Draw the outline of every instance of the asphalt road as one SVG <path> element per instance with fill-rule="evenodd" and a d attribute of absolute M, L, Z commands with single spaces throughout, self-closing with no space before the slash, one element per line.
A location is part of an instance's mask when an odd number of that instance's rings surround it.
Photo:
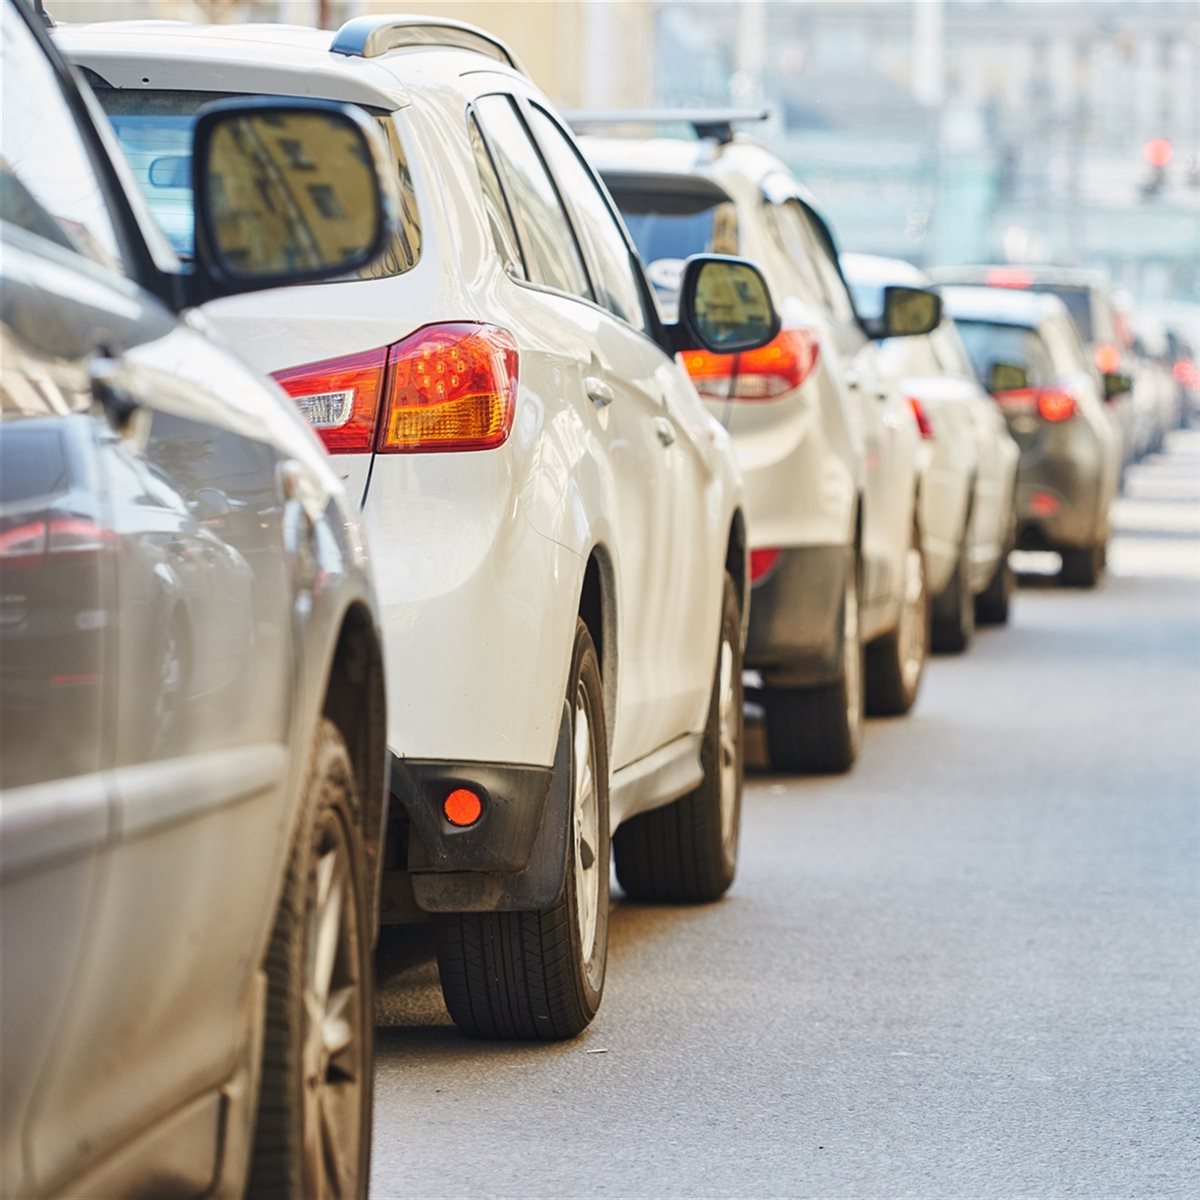
<path fill-rule="evenodd" d="M 724 903 L 701 909 L 625 905 L 615 893 L 607 990 L 598 1020 L 576 1043 L 533 1047 L 476 1043 L 457 1035 L 442 1008 L 426 936 L 416 930 L 388 943 L 381 960 L 373 1187 L 375 1197 L 482 1196 L 1196 1197 L 1200 1184 L 1200 434 L 1175 436 L 1167 455 L 1133 470 L 1106 581 L 1097 593 L 1059 591 L 1034 576 L 1019 593 L 1011 627 L 982 633 L 966 657 L 935 660 L 909 719 L 870 722 L 862 762 L 850 777 L 812 780 L 751 774 L 747 785 L 739 879 Z"/>

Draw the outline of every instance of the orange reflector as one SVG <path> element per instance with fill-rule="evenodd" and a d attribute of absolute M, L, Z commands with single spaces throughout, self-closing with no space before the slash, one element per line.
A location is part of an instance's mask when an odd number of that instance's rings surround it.
<path fill-rule="evenodd" d="M 467 788 L 458 788 L 451 792 L 444 801 L 444 812 L 447 819 L 451 824 L 461 827 L 469 826 L 478 821 L 482 813 L 482 802 L 477 794 Z"/>

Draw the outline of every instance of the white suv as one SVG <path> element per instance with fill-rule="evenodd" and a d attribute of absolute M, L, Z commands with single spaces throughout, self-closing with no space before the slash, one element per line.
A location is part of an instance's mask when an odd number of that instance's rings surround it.
<path fill-rule="evenodd" d="M 556 1038 L 578 1033 L 597 1011 L 605 976 L 610 846 L 622 888 L 633 898 L 698 902 L 721 896 L 734 878 L 743 762 L 741 677 L 748 552 L 739 480 L 726 433 L 708 415 L 674 354 L 694 348 L 756 348 L 776 334 L 779 325 L 759 272 L 739 260 L 693 259 L 679 322 L 663 324 L 620 218 L 550 105 L 499 42 L 468 26 L 425 18 L 362 17 L 329 34 L 295 27 L 202 27 L 129 23 L 61 30 L 61 43 L 86 70 L 155 211 L 184 254 L 191 242 L 187 165 L 179 160 L 196 109 L 219 94 L 313 95 L 357 103 L 374 115 L 391 144 L 406 203 L 404 230 L 384 271 L 323 286 L 295 288 L 210 306 L 206 315 L 260 368 L 274 373 L 320 432 L 344 478 L 361 499 L 383 616 L 394 807 L 404 823 L 392 832 L 383 919 L 402 917 L 405 897 L 437 916 L 442 991 L 460 1027 L 481 1036 Z M 283 135 L 270 152 L 281 170 L 306 171 Z M 336 222 L 336 207 L 314 179 L 313 211 Z"/>
<path fill-rule="evenodd" d="M 669 303 L 678 282 L 680 260 L 703 250 L 745 254 L 759 264 L 780 304 L 783 331 L 765 350 L 739 357 L 691 354 L 686 363 L 710 409 L 729 429 L 746 483 L 753 591 L 746 664 L 760 673 L 770 760 L 783 769 L 845 771 L 857 759 L 863 706 L 878 713 L 904 713 L 915 701 L 927 650 L 928 607 L 916 510 L 918 429 L 911 409 L 880 367 L 872 340 L 884 333 L 882 318 L 872 326 L 860 321 L 841 273 L 832 235 L 807 194 L 779 159 L 730 128 L 737 115 L 715 111 L 572 114 L 577 129 L 691 123 L 699 138 L 584 138 L 581 143 L 601 171 L 628 224 L 654 285 Z M 936 322 L 937 298 L 928 292 L 894 288 L 890 311 L 914 304 Z M 928 329 L 910 315 L 907 333 Z"/>

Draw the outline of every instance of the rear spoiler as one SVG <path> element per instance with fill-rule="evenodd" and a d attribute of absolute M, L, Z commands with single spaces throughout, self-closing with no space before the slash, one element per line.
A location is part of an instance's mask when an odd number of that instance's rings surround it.
<path fill-rule="evenodd" d="M 712 140 L 722 145 L 734 141 L 734 125 L 765 122 L 771 118 L 773 112 L 768 106 L 756 108 L 688 108 L 577 110 L 569 110 L 562 114 L 576 132 L 597 126 L 654 126 L 683 124 L 691 127 L 698 140 Z"/>

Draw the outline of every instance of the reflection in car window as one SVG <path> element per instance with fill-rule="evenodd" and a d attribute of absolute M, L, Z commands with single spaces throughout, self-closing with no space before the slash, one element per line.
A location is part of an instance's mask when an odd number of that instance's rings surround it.
<path fill-rule="evenodd" d="M 506 271 L 516 277 L 525 278 L 526 274 L 520 253 L 515 226 L 497 174 L 476 119 L 471 114 L 468 118 L 468 128 L 481 186 L 485 207 L 493 242 Z"/>
<path fill-rule="evenodd" d="M 643 189 L 610 181 L 609 186 L 644 263 L 649 264 L 664 260 L 683 260 L 692 255 L 706 253 L 739 254 L 737 211 L 732 201 L 718 201 L 709 193 L 698 195 L 655 189 Z"/>
<path fill-rule="evenodd" d="M 578 152 L 555 122 L 537 106 L 531 106 L 534 133 L 564 195 L 568 197 L 579 228 L 590 251 L 590 260 L 597 276 L 595 283 L 600 291 L 598 302 L 618 317 L 643 332 L 648 326 L 632 258 L 627 243 L 589 169 L 584 166 Z"/>
<path fill-rule="evenodd" d="M 18 15 L 7 13 L 0 27 L 0 218 L 112 270 L 123 271 L 116 233 L 101 182 L 49 60 Z"/>
<path fill-rule="evenodd" d="M 593 299 L 579 250 L 555 187 L 510 99 L 497 94 L 482 97 L 475 103 L 478 117 L 491 147 L 496 154 L 506 193 L 512 205 L 527 269 L 532 280 L 576 296 Z"/>

